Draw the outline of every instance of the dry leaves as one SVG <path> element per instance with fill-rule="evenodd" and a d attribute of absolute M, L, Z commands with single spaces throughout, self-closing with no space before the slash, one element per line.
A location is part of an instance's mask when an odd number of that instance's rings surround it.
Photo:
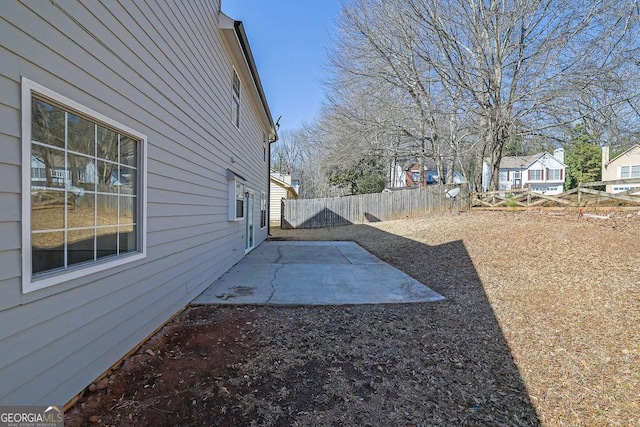
<path fill-rule="evenodd" d="M 85 425 L 95 415 L 106 425 L 245 425 L 572 425 L 640 425 L 640 218 L 636 216 L 607 219 L 581 218 L 569 211 L 564 216 L 518 212 L 474 212 L 318 230 L 272 230 L 275 239 L 353 240 L 448 298 L 441 303 L 328 307 L 195 307 L 187 309 L 109 377 L 108 389 L 89 393 L 66 414 L 66 425 Z"/>

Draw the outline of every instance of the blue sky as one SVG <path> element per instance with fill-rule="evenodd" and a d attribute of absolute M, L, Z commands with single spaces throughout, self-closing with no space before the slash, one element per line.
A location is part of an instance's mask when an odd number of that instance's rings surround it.
<path fill-rule="evenodd" d="M 324 96 L 323 81 L 326 71 L 326 50 L 330 44 L 330 39 L 339 9 L 340 0 L 222 0 L 222 11 L 233 19 L 242 21 L 247 35 L 274 121 L 282 115 L 280 131 L 298 128 L 304 122 L 311 122 L 317 115 Z"/>

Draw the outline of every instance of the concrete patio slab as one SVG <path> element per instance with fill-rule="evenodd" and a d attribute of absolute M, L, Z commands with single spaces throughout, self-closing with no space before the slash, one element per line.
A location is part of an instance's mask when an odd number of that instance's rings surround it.
<path fill-rule="evenodd" d="M 396 303 L 431 302 L 445 298 L 399 270 L 380 260 L 354 242 L 265 241 L 221 277 L 191 303 L 195 305 L 216 304 L 239 305 L 329 305 Z"/>

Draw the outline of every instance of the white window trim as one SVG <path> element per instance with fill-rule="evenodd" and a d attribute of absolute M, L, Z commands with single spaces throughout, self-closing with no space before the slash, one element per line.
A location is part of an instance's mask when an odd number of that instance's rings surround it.
<path fill-rule="evenodd" d="M 145 258 L 147 250 L 147 137 L 140 133 L 60 94 L 22 76 L 21 102 L 22 136 L 22 285 L 23 293 L 28 293 L 96 273 Z M 142 198 L 138 203 L 139 211 L 138 229 L 139 251 L 124 255 L 120 255 L 116 258 L 68 268 L 63 272 L 56 272 L 46 273 L 34 280 L 32 276 L 31 214 L 31 100 L 33 92 L 64 106 L 132 136 L 141 141 L 140 154 L 140 167 L 143 171 L 138 171 L 139 193 Z"/>

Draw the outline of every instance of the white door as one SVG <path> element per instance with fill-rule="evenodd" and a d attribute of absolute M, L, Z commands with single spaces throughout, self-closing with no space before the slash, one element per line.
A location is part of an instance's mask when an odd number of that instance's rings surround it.
<path fill-rule="evenodd" d="M 248 251 L 254 247 L 254 194 L 251 192 L 246 192 L 245 195 L 245 222 L 246 226 L 245 235 L 245 250 Z"/>

